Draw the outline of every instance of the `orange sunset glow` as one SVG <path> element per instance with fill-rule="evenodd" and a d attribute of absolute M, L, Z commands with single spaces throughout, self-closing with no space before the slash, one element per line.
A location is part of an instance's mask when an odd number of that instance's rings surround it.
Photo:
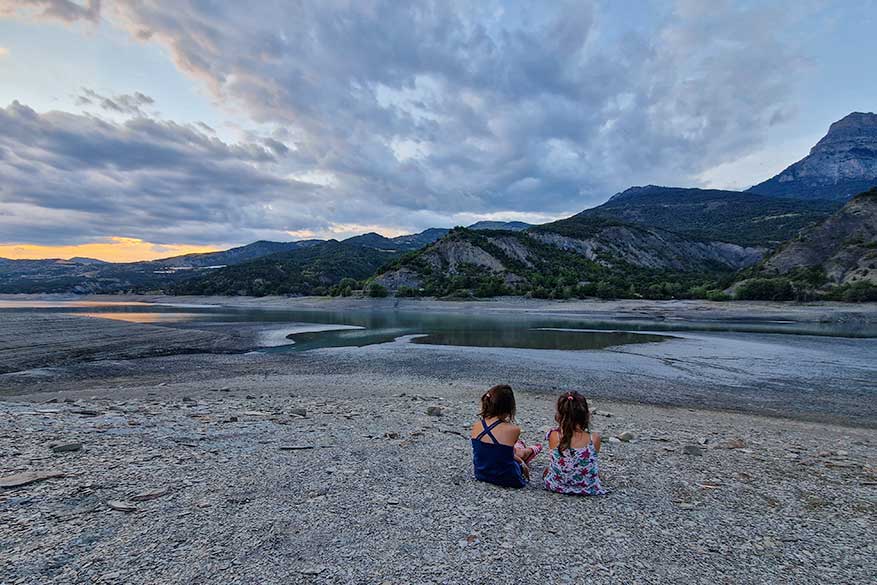
<path fill-rule="evenodd" d="M 137 238 L 111 237 L 104 241 L 76 245 L 56 246 L 49 246 L 26 244 L 0 244 L 0 258 L 17 259 L 42 259 L 82 257 L 92 258 L 110 262 L 129 262 L 159 259 L 186 254 L 212 252 L 221 249 L 214 246 L 205 246 L 151 243 Z"/>

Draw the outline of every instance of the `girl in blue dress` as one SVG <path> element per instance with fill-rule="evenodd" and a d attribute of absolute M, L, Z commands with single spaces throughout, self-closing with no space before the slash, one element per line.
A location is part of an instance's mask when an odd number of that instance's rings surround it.
<path fill-rule="evenodd" d="M 510 385 L 498 385 L 487 391 L 481 398 L 480 419 L 472 425 L 470 436 L 473 450 L 473 460 L 476 479 L 505 487 L 523 488 L 529 479 L 529 469 L 528 464 L 541 450 L 541 444 L 529 448 L 520 440 L 521 428 L 513 423 L 516 408 L 514 395 Z"/>

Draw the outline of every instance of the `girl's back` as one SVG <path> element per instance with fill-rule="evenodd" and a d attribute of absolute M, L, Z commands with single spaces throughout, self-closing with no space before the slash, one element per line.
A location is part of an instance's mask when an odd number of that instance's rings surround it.
<path fill-rule="evenodd" d="M 474 474 L 476 479 L 505 487 L 524 487 L 526 483 L 523 467 L 516 457 L 515 444 L 520 435 L 520 428 L 511 423 L 516 410 L 513 390 L 507 385 L 498 385 L 487 391 L 481 398 L 480 420 L 473 425 L 470 437 L 473 451 L 473 460 Z"/>
<path fill-rule="evenodd" d="M 474 425 L 471 440 L 473 451 L 473 460 L 474 474 L 476 479 L 505 487 L 523 487 L 526 483 L 521 465 L 515 460 L 514 445 L 505 444 L 500 440 L 505 439 L 508 433 L 520 434 L 520 430 L 498 418 L 490 422 L 482 418 L 479 422 Z M 514 427 L 510 429 L 502 427 Z M 502 439 L 496 436 L 500 435 Z"/>
<path fill-rule="evenodd" d="M 600 441 L 599 435 L 586 432 L 579 432 L 575 433 L 569 447 L 561 450 L 560 445 L 562 437 L 559 429 L 554 429 L 546 435 L 550 450 L 550 459 L 544 474 L 544 483 L 547 490 L 559 493 L 577 495 L 602 495 L 606 493 L 601 484 L 599 474 L 598 452 Z"/>
<path fill-rule="evenodd" d="M 602 487 L 599 475 L 598 453 L 601 445 L 599 434 L 589 432 L 590 412 L 586 398 L 577 392 L 567 392 L 558 398 L 555 419 L 559 427 L 546 434 L 550 452 L 550 459 L 543 476 L 546 489 L 559 493 L 579 495 L 602 495 L 606 492 Z"/>

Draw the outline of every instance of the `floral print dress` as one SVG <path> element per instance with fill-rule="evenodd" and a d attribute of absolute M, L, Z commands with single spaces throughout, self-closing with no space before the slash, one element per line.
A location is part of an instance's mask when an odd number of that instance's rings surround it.
<path fill-rule="evenodd" d="M 599 476 L 598 455 L 591 440 L 587 446 L 579 449 L 569 448 L 562 452 L 558 449 L 552 449 L 550 456 L 550 460 L 544 474 L 544 485 L 547 490 L 563 494 L 580 495 L 605 495 L 606 491 L 602 487 Z M 560 432 L 558 428 L 546 433 L 545 441 L 549 441 L 551 432 Z"/>

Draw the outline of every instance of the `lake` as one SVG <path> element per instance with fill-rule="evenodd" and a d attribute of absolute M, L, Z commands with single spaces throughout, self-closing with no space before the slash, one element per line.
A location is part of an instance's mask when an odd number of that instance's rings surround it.
<path fill-rule="evenodd" d="M 247 309 L 212 305 L 156 304 L 132 302 L 48 301 L 0 301 L 0 309 L 41 312 L 56 312 L 184 328 L 226 329 L 253 328 L 275 332 L 274 340 L 265 351 L 303 351 L 331 347 L 359 347 L 390 342 L 409 335 L 413 343 L 431 345 L 558 350 L 594 350 L 623 345 L 661 342 L 673 337 L 673 332 L 722 332 L 799 335 L 857 338 L 877 338 L 877 326 L 873 323 L 829 323 L 751 320 L 645 320 L 629 319 L 589 320 L 578 317 L 499 313 L 482 314 L 427 311 L 365 308 L 361 310 L 285 309 Z"/>

